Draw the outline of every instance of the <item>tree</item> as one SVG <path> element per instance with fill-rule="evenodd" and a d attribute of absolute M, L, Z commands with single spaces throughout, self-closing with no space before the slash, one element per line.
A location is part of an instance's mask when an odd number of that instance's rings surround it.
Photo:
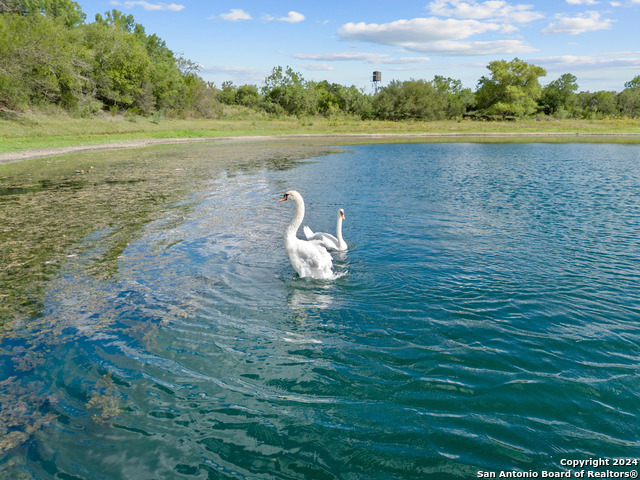
<path fill-rule="evenodd" d="M 96 14 L 95 19 L 95 24 L 106 26 L 112 26 L 130 33 L 134 33 L 137 25 L 132 14 L 127 15 L 117 10 L 114 9 L 105 13 L 105 18 L 100 14 Z M 144 32 L 143 27 L 142 30 Z"/>
<path fill-rule="evenodd" d="M 320 82 L 313 82 L 310 87 L 315 90 L 317 101 L 318 112 L 324 115 L 329 115 L 343 110 L 344 106 L 344 98 L 341 94 L 342 86 L 338 84 L 332 83 L 324 80 Z"/>
<path fill-rule="evenodd" d="M 446 77 L 436 75 L 432 82 L 438 93 L 446 99 L 446 118 L 452 118 L 461 117 L 467 110 L 474 101 L 474 95 L 470 89 L 463 88 L 461 81 Z"/>
<path fill-rule="evenodd" d="M 257 86 L 253 85 L 243 85 L 238 87 L 235 96 L 235 103 L 246 107 L 255 108 L 259 106 L 261 99 Z"/>
<path fill-rule="evenodd" d="M 630 81 L 625 83 L 625 88 L 629 89 L 640 88 L 640 74 Z"/>
<path fill-rule="evenodd" d="M 180 57 L 176 60 L 176 64 L 181 74 L 185 88 L 184 93 L 183 106 L 183 110 L 197 116 L 209 118 L 217 117 L 222 110 L 218 97 L 219 92 L 212 83 L 204 81 L 198 74 L 199 70 L 202 68 L 200 64 L 191 60 Z"/>
<path fill-rule="evenodd" d="M 618 104 L 622 113 L 627 116 L 632 117 L 640 117 L 640 76 L 636 76 L 635 78 L 625 84 L 625 89 L 618 96 Z"/>
<path fill-rule="evenodd" d="M 155 34 L 147 36 L 143 27 L 136 23 L 133 15 L 126 15 L 116 9 L 103 15 L 97 14 L 95 23 L 85 26 L 85 45 L 91 51 L 93 63 L 93 74 L 96 84 L 96 97 L 104 103 L 123 108 L 135 107 L 144 113 L 171 108 L 181 108 L 185 100 L 185 82 L 173 52 L 167 48 L 166 43 Z"/>
<path fill-rule="evenodd" d="M 372 97 L 365 93 L 364 89 L 358 89 L 356 86 L 353 85 L 341 88 L 340 94 L 344 105 L 341 110 L 345 113 L 358 116 L 364 120 L 371 119 L 373 118 Z"/>
<path fill-rule="evenodd" d="M 291 115 L 299 115 L 315 113 L 317 106 L 315 95 L 307 91 L 305 81 L 301 74 L 288 67 L 283 71 L 282 67 L 278 66 L 273 69 L 271 74 L 265 80 L 262 88 L 262 92 L 265 98 L 265 105 L 268 111 L 275 113 L 285 113 Z"/>
<path fill-rule="evenodd" d="M 541 98 L 539 103 L 545 113 L 551 115 L 555 114 L 562 111 L 571 111 L 576 102 L 576 93 L 578 89 L 577 79 L 573 74 L 566 73 L 557 79 L 549 83 L 543 90 Z"/>
<path fill-rule="evenodd" d="M 371 118 L 371 106 L 370 97 L 354 86 L 346 87 L 340 84 L 332 83 L 325 80 L 318 82 L 308 82 L 306 86 L 308 90 L 313 90 L 315 93 L 317 112 L 323 115 L 330 115 L 340 113 L 348 115 L 357 115 L 363 118 Z"/>
<path fill-rule="evenodd" d="M 503 117 L 512 116 L 520 117 L 533 114 L 537 109 L 537 101 L 541 94 L 541 88 L 538 78 L 546 75 L 546 71 L 541 67 L 535 66 L 516 58 L 510 62 L 503 60 L 490 62 L 487 68 L 491 71 L 491 77 L 483 77 L 479 80 L 476 95 L 476 102 L 478 109 L 489 115 L 494 115 Z"/>
<path fill-rule="evenodd" d="M 232 105 L 236 103 L 236 94 L 238 89 L 232 81 L 224 81 L 221 88 L 217 94 L 218 99 L 222 104 Z"/>
<path fill-rule="evenodd" d="M 603 118 L 619 115 L 619 109 L 617 99 L 616 92 L 612 91 L 598 91 L 596 92 L 580 92 L 577 97 L 577 105 L 581 110 L 581 116 L 584 118 Z"/>
<path fill-rule="evenodd" d="M 433 84 L 424 80 L 413 80 L 401 82 L 394 80 L 380 90 L 373 100 L 374 111 L 377 118 L 392 120 L 402 120 L 409 119 L 432 120 L 444 118 L 446 114 L 446 98 L 438 94 Z"/>
<path fill-rule="evenodd" d="M 143 35 L 143 40 L 150 60 L 149 77 L 146 82 L 150 85 L 153 100 L 153 104 L 151 110 L 164 110 L 168 108 L 181 108 L 184 102 L 185 88 L 184 80 L 178 67 L 176 58 L 171 50 L 167 47 L 165 42 L 156 35 L 144 36 L 144 33 L 137 33 Z M 144 109 L 145 112 L 149 113 L 149 109 Z"/>
<path fill-rule="evenodd" d="M 115 10 L 97 16 L 94 23 L 84 24 L 85 15 L 74 0 L 0 0 L 0 108 L 17 109 L 53 104 L 72 110 L 79 109 L 83 114 L 95 112 L 104 105 L 148 113 L 159 110 L 188 108 L 187 82 L 191 76 L 184 74 L 181 68 L 191 69 L 193 65 L 177 59 L 164 41 L 156 35 L 146 35 L 144 27 L 136 23 L 134 17 Z M 215 88 L 195 76 L 190 83 L 195 90 L 215 96 Z"/>
<path fill-rule="evenodd" d="M 25 108 L 31 105 L 50 103 L 71 107 L 77 104 L 89 82 L 86 78 L 85 70 L 88 65 L 76 31 L 67 28 L 59 20 L 36 13 L 31 15 L 8 14 L 0 16 L 0 94 L 0 105 L 6 108 L 13 109 Z"/>
<path fill-rule="evenodd" d="M 48 17 L 55 18 L 61 21 L 68 27 L 79 25 L 85 20 L 86 16 L 82 11 L 80 6 L 74 0 L 0 0 L 0 13 L 12 13 L 27 16 L 33 15 L 38 13 Z"/>
<path fill-rule="evenodd" d="M 248 85 L 236 86 L 230 81 L 226 81 L 222 83 L 222 88 L 217 93 L 218 100 L 222 103 L 230 105 L 239 105 L 254 108 L 258 106 L 261 100 L 257 87 L 253 85 Z"/>
<path fill-rule="evenodd" d="M 150 92 L 143 87 L 148 83 L 150 76 L 151 61 L 144 45 L 137 36 L 131 33 L 129 25 L 125 22 L 119 21 L 123 18 L 119 12 L 113 11 L 118 14 L 104 22 L 98 14 L 96 22 L 85 26 L 85 45 L 91 53 L 92 61 L 92 73 L 96 86 L 96 97 L 106 105 L 128 108 L 141 104 L 146 107 L 144 95 Z"/>

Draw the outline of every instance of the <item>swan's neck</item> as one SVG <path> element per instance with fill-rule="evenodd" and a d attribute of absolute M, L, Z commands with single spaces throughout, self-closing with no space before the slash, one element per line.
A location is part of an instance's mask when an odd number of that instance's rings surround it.
<path fill-rule="evenodd" d="M 338 243 L 338 249 L 342 250 L 346 250 L 348 248 L 346 243 L 342 236 L 342 226 L 343 220 L 342 215 L 338 214 L 336 229 L 336 236 Z"/>
<path fill-rule="evenodd" d="M 339 214 L 337 218 L 336 232 L 336 236 L 338 240 L 342 243 L 344 241 L 342 235 L 342 218 Z"/>
<path fill-rule="evenodd" d="M 296 206 L 295 214 L 292 220 L 287 228 L 285 232 L 285 242 L 289 239 L 296 238 L 296 234 L 304 218 L 305 212 L 305 208 L 303 200 L 297 198 L 293 198 Z"/>

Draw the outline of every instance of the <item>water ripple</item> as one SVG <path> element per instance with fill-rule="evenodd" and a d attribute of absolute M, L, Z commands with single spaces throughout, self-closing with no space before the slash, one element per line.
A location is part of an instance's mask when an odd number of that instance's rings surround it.
<path fill-rule="evenodd" d="M 3 349 L 0 364 L 8 379 L 0 382 L 0 400 L 11 398 L 29 414 L 25 429 L 40 429 L 38 437 L 18 448 L 34 478 L 219 478 L 274 479 L 333 478 L 462 479 L 475 477 L 478 471 L 556 471 L 560 458 L 637 457 L 640 377 L 640 296 L 637 289 L 640 203 L 635 183 L 640 173 L 636 149 L 617 145 L 553 145 L 414 144 L 355 146 L 352 152 L 310 161 L 288 170 L 235 171 L 211 182 L 211 190 L 197 194 L 182 223 L 158 221 L 125 250 L 114 279 L 85 276 L 82 257 L 70 259 L 67 273 L 51 288 L 46 314 Z M 316 230 L 331 231 L 336 208 L 346 208 L 344 231 L 350 250 L 334 257 L 336 270 L 346 275 L 330 283 L 299 279 L 288 262 L 281 237 L 290 215 L 279 207 L 278 196 L 291 187 L 303 192 L 307 201 L 307 222 Z M 40 428 L 56 416 L 55 427 Z"/>

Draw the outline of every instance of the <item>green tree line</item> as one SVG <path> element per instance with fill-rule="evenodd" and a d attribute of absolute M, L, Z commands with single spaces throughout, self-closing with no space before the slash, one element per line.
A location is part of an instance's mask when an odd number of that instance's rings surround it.
<path fill-rule="evenodd" d="M 191 61 L 177 57 L 156 34 L 147 35 L 143 26 L 135 22 L 133 17 L 114 10 L 103 15 L 96 15 L 95 22 L 85 23 L 85 15 L 74 0 L 0 0 L 0 109 L 17 110 L 55 105 L 72 112 L 92 114 L 104 109 L 114 111 L 131 111 L 147 114 L 166 110 L 188 111 L 207 116 L 215 114 L 216 105 L 215 88 L 197 75 L 197 66 Z"/>
<path fill-rule="evenodd" d="M 392 81 L 371 94 L 352 85 L 348 87 L 325 81 L 308 81 L 291 68 L 275 67 L 261 85 L 236 85 L 225 81 L 220 88 L 200 78 L 198 63 L 175 55 L 156 34 L 148 35 L 132 16 L 113 10 L 88 22 L 79 5 L 74 0 L 0 0 L 0 110 L 16 111 L 54 106 L 79 115 L 92 115 L 104 110 L 148 115 L 167 114 L 213 117 L 220 115 L 224 105 L 235 105 L 276 115 L 313 116 L 349 115 L 367 119 L 402 120 L 438 120 L 468 117 L 475 118 L 506 119 L 543 115 L 559 118 L 589 118 L 640 117 L 640 75 L 627 82 L 622 92 L 607 91 L 589 92 L 579 91 L 576 76 L 567 73 L 543 87 L 539 80 L 547 75 L 544 69 L 518 59 L 493 61 L 486 67 L 490 72 L 479 80 L 475 91 L 463 87 L 461 81 L 436 75 L 432 80 Z"/>

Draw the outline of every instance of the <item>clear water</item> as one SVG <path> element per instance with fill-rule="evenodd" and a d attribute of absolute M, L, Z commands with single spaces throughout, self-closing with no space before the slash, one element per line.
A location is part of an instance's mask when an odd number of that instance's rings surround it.
<path fill-rule="evenodd" d="M 0 472 L 34 478 L 87 479 L 455 479 L 478 478 L 478 472 L 565 470 L 562 459 L 640 457 L 640 147 L 600 144 L 401 144 L 353 146 L 348 152 L 304 161 L 284 171 L 259 167 L 214 178 L 208 191 L 194 194 L 195 208 L 177 207 L 125 250 L 116 277 L 106 281 L 85 272 L 87 258 L 74 257 L 51 291 L 40 326 L 2 344 L 2 400 L 15 402 L 26 425 L 7 427 L 4 432 L 28 431 L 29 438 L 1 455 Z M 305 196 L 308 224 L 316 231 L 334 231 L 337 208 L 345 208 L 344 235 L 351 249 L 335 257 L 335 270 L 346 275 L 330 283 L 298 279 L 288 261 L 281 237 L 294 212 L 291 202 L 277 202 L 284 191 L 294 188 Z M 616 471 L 630 471 L 638 467 L 610 467 Z"/>

